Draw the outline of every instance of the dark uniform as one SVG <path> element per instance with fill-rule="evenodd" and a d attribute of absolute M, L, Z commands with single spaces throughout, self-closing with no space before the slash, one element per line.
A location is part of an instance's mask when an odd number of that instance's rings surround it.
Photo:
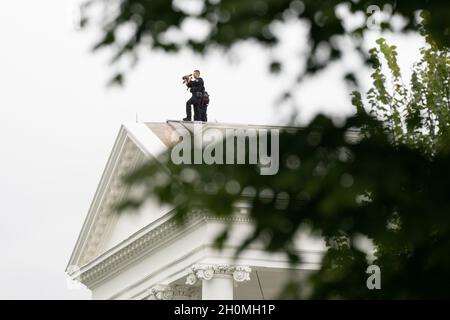
<path fill-rule="evenodd" d="M 201 106 L 202 102 L 203 94 L 205 90 L 204 87 L 204 80 L 200 77 L 197 79 L 193 78 L 192 80 L 187 83 L 187 85 L 190 89 L 192 96 L 186 103 L 186 116 L 189 121 L 192 117 L 191 110 L 191 105 L 193 105 L 194 111 L 194 121 L 201 121 Z"/>
<path fill-rule="evenodd" d="M 209 94 L 205 91 L 203 94 L 203 96 L 200 108 L 200 117 L 202 122 L 207 122 L 207 110 L 209 103 Z"/>

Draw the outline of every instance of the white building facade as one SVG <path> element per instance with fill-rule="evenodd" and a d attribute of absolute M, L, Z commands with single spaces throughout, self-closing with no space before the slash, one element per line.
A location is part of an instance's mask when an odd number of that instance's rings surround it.
<path fill-rule="evenodd" d="M 286 283 L 293 277 L 301 281 L 313 270 L 318 269 L 325 247 L 323 240 L 299 233 L 296 245 L 302 264 L 291 265 L 285 253 L 267 254 L 261 245 L 253 244 L 235 259 L 235 251 L 254 226 L 247 215 L 248 206 L 243 202 L 237 205 L 235 214 L 227 220 L 215 218 L 201 211 L 193 212 L 182 226 L 174 220 L 174 208 L 162 206 L 150 200 L 136 212 L 115 212 L 115 205 L 133 191 L 121 181 L 123 177 L 148 159 L 153 159 L 173 145 L 179 128 L 193 131 L 193 123 L 170 121 L 164 123 L 135 123 L 122 125 L 66 270 L 69 275 L 86 285 L 92 292 L 94 299 L 146 299 L 150 300 L 169 299 L 218 299 L 222 300 L 241 299 L 276 299 Z M 213 245 L 216 237 L 231 222 L 229 238 L 220 252 Z M 202 124 L 203 131 L 209 128 L 223 130 L 229 128 L 268 128 L 263 126 L 212 124 Z"/>

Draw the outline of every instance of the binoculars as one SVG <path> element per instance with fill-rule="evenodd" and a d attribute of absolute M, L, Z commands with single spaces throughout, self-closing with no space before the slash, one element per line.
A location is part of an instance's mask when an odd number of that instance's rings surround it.
<path fill-rule="evenodd" d="M 186 75 L 182 77 L 183 83 L 186 83 L 192 75 L 193 74 L 189 74 L 187 75 Z"/>

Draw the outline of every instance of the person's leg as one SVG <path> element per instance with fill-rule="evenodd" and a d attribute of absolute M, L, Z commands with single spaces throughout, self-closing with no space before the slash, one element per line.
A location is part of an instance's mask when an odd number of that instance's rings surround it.
<path fill-rule="evenodd" d="M 194 117 L 194 121 L 200 121 L 201 119 L 200 103 L 201 101 L 198 97 L 194 97 L 193 99 Z"/>
<path fill-rule="evenodd" d="M 202 106 L 202 118 L 201 120 L 205 122 L 207 122 L 207 109 L 208 105 L 206 104 Z"/>
<path fill-rule="evenodd" d="M 186 118 L 182 119 L 186 121 L 191 121 L 192 117 L 191 105 L 193 104 L 193 97 L 191 97 L 186 103 Z"/>
<path fill-rule="evenodd" d="M 199 121 L 201 120 L 201 116 L 200 105 L 197 100 L 195 104 L 194 102 L 194 121 Z"/>

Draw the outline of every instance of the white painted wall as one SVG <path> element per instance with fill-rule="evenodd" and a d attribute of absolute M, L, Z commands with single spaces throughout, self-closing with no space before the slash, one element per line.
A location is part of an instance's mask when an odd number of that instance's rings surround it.
<path fill-rule="evenodd" d="M 115 246 L 133 234 L 170 211 L 172 207 L 159 205 L 154 199 L 150 199 L 139 209 L 135 211 L 127 211 L 120 213 L 116 219 L 115 226 L 113 226 L 111 234 L 102 251 L 105 251 Z"/>

